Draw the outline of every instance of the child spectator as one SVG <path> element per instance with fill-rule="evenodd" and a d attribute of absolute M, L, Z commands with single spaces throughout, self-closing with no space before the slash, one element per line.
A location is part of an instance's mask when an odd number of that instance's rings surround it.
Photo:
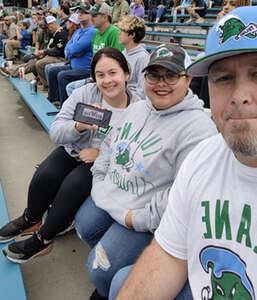
<path fill-rule="evenodd" d="M 14 50 L 17 49 L 25 49 L 26 46 L 31 44 L 31 35 L 28 30 L 29 25 L 28 22 L 20 22 L 17 27 L 16 29 L 16 33 L 17 39 L 18 40 L 8 39 L 5 47 L 6 58 L 9 60 L 13 60 L 15 59 L 14 54 Z"/>
<path fill-rule="evenodd" d="M 138 95 L 141 99 L 145 99 L 145 82 L 144 75 L 142 71 L 147 65 L 149 61 L 149 54 L 145 48 L 144 44 L 140 44 L 141 40 L 145 37 L 145 27 L 144 20 L 138 17 L 130 15 L 132 16 L 126 16 L 118 23 L 118 27 L 120 30 L 119 34 L 119 38 L 120 44 L 126 48 L 122 52 L 126 58 L 129 64 L 131 69 L 131 73 L 130 77 L 128 81 L 128 87 Z"/>

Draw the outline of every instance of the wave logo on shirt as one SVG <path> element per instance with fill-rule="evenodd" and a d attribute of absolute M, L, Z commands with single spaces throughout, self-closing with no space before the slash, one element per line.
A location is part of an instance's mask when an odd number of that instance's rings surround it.
<path fill-rule="evenodd" d="M 127 172 L 130 172 L 130 170 L 133 166 L 134 165 L 133 160 L 130 160 L 130 147 L 129 147 L 124 143 L 120 143 L 121 144 L 117 145 L 116 162 L 118 165 L 122 165 L 124 169 L 126 169 Z"/>
<path fill-rule="evenodd" d="M 218 24 L 216 29 L 217 33 L 219 30 L 219 43 L 222 44 L 228 40 L 230 38 L 234 36 L 234 40 L 238 40 L 244 37 L 251 38 L 249 39 L 256 38 L 257 36 L 257 24 L 252 22 L 247 25 L 238 17 L 234 15 L 229 15 L 229 16 L 222 18 L 220 22 Z"/>
<path fill-rule="evenodd" d="M 255 293 L 251 282 L 246 272 L 246 265 L 244 261 L 236 254 L 230 250 L 225 248 L 221 248 L 212 246 L 208 246 L 200 252 L 200 261 L 203 268 L 206 273 L 210 273 L 210 286 L 203 287 L 201 294 L 201 299 L 204 300 L 226 300 L 224 299 L 233 300 L 255 300 Z"/>

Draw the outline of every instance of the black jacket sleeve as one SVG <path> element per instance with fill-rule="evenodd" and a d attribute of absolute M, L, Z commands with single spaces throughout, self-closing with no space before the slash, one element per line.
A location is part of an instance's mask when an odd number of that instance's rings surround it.
<path fill-rule="evenodd" d="M 63 57 L 64 57 L 64 49 L 67 42 L 68 33 L 64 30 L 62 28 L 56 32 L 52 39 L 50 39 L 48 46 L 48 48 L 44 50 L 45 55 L 53 56 L 58 57 L 58 56 Z"/>

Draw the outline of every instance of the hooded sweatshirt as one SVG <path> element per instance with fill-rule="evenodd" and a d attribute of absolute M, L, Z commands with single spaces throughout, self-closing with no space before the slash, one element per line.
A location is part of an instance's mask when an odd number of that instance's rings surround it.
<path fill-rule="evenodd" d="M 134 48 L 127 51 L 126 49 L 122 51 L 122 52 L 126 58 L 131 68 L 131 72 L 129 81 L 128 82 L 128 86 L 130 90 L 137 94 L 140 98 L 140 99 L 144 99 L 146 98 L 145 87 L 145 82 L 144 73 L 142 73 L 142 70 L 147 66 L 149 61 L 150 55 L 145 48 L 145 44 L 140 44 Z"/>
<path fill-rule="evenodd" d="M 64 147 L 68 154 L 74 157 L 76 157 L 81 150 L 87 147 L 92 148 L 99 149 L 102 141 L 105 136 L 112 128 L 112 123 L 119 119 L 126 109 L 121 109 L 115 108 L 109 105 L 105 101 L 101 92 L 95 83 L 90 83 L 73 91 L 72 95 L 65 101 L 60 112 L 57 115 L 50 129 L 50 137 L 53 142 Z M 77 103 L 93 104 L 97 104 L 112 111 L 112 115 L 109 127 L 106 129 L 100 128 L 96 131 L 88 130 L 82 132 L 78 132 L 75 127 L 75 122 L 73 118 Z M 138 97 L 133 94 L 128 90 L 127 92 L 131 103 L 139 100 Z"/>
<path fill-rule="evenodd" d="M 157 111 L 149 100 L 136 102 L 128 107 L 120 122 L 116 123 L 113 129 L 103 142 L 100 149 L 100 153 L 92 168 L 93 180 L 92 197 L 96 205 L 109 213 L 114 220 L 125 226 L 125 218 L 129 210 L 132 209 L 132 220 L 133 228 L 137 231 L 154 231 L 158 226 L 167 204 L 169 190 L 182 163 L 187 155 L 196 144 L 202 140 L 217 133 L 215 123 L 203 112 L 203 102 L 189 90 L 183 101 L 165 110 Z"/>

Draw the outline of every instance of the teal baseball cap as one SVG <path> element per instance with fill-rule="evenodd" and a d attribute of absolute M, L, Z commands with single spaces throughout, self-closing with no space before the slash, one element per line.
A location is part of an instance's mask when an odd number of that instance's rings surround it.
<path fill-rule="evenodd" d="M 212 28 L 209 33 L 206 42 L 205 51 L 205 55 L 194 62 L 188 67 L 186 71 L 189 76 L 199 77 L 208 75 L 209 67 L 215 62 L 225 58 L 245 53 L 257 52 L 257 6 L 246 6 L 237 8 L 232 11 L 219 20 Z"/>

